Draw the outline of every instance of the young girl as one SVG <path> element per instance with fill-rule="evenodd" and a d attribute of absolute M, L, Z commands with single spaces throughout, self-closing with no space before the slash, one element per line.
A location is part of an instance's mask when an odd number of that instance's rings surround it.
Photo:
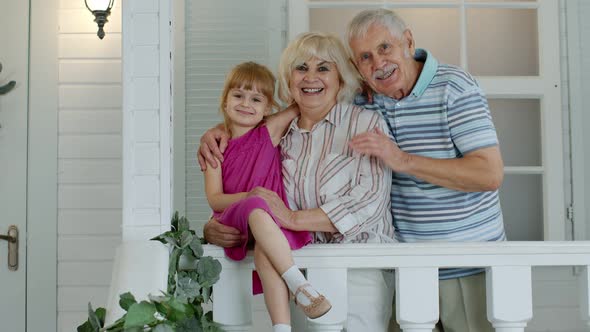
<path fill-rule="evenodd" d="M 255 187 L 263 187 L 276 192 L 287 205 L 287 200 L 282 181 L 279 142 L 287 127 L 297 115 L 297 111 L 290 109 L 270 115 L 274 104 L 274 94 L 275 78 L 267 68 L 253 62 L 246 62 L 237 66 L 229 73 L 224 86 L 220 108 L 225 120 L 225 126 L 231 137 L 224 154 L 224 161 L 221 167 L 214 168 L 210 166 L 205 170 L 205 188 L 208 201 L 214 212 L 214 217 L 222 223 L 239 229 L 243 234 L 254 238 L 254 261 L 260 280 L 254 278 L 254 293 L 261 293 L 260 281 L 264 289 L 265 302 L 271 318 L 274 332 L 291 331 L 287 288 L 294 294 L 296 303 L 309 318 L 317 318 L 329 311 L 331 307 L 329 301 L 309 284 L 292 259 L 291 249 L 298 249 L 310 242 L 312 238 L 310 232 L 297 232 L 281 228 L 279 222 L 263 199 L 255 195 Z M 248 240 L 244 240 L 241 246 L 225 249 L 226 254 L 230 259 L 241 260 L 246 256 Z"/>

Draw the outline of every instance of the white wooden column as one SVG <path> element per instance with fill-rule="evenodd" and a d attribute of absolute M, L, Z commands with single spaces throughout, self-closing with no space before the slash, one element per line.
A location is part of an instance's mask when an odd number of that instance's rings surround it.
<path fill-rule="evenodd" d="M 532 318 L 532 293 L 531 270 L 531 266 L 493 266 L 486 269 L 486 286 L 487 312 L 488 318 L 496 330 L 496 332 L 523 332 L 527 324 Z"/>
<path fill-rule="evenodd" d="M 171 69 L 170 48 L 170 0 L 125 0 L 123 4 L 123 172 L 123 241 L 146 240 L 169 228 L 171 212 L 171 149 L 170 130 L 171 108 L 170 73 Z"/>
<path fill-rule="evenodd" d="M 307 325 L 309 331 L 332 331 L 337 332 L 341 331 L 345 322 L 347 317 L 348 307 L 347 297 L 348 292 L 347 287 L 347 268 L 309 268 L 307 271 L 307 278 L 312 285 L 329 299 L 332 305 L 332 309 L 328 313 L 321 317 L 316 319 L 308 319 Z"/>
<path fill-rule="evenodd" d="M 122 28 L 123 135 L 123 243 L 117 250 L 107 304 L 107 324 L 119 318 L 124 313 L 118 304 L 118 295 L 131 289 L 138 300 L 146 299 L 149 294 L 156 294 L 167 288 L 167 279 L 168 251 L 166 247 L 149 239 L 170 228 L 171 206 L 171 147 L 170 132 L 171 120 L 170 74 L 171 70 L 170 43 L 170 21 L 171 7 L 170 0 L 124 0 L 122 4 Z"/>
<path fill-rule="evenodd" d="M 439 316 L 438 285 L 438 268 L 434 267 L 408 267 L 406 268 L 398 268 L 395 273 L 396 277 L 396 292 L 395 296 L 396 302 L 396 315 L 398 323 L 404 332 L 421 332 L 432 331 L 434 328 Z"/>
<path fill-rule="evenodd" d="M 586 322 L 590 328 L 590 296 L 589 298 L 590 292 L 590 266 L 585 266 L 582 268 L 582 272 L 579 277 L 580 283 L 579 282 L 580 295 L 579 295 L 581 315 L 582 320 Z"/>
<path fill-rule="evenodd" d="M 220 280 L 213 285 L 213 294 L 214 298 L 213 305 L 213 318 L 215 322 L 219 323 L 224 331 L 248 331 L 252 324 L 252 268 L 251 264 L 240 264 L 231 261 L 225 257 L 220 259 L 222 266 L 222 270 L 220 276 Z"/>

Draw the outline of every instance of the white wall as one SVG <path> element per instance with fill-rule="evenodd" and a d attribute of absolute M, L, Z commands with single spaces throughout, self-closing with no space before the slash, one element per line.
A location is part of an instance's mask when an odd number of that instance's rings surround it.
<path fill-rule="evenodd" d="M 582 127 L 586 129 L 583 131 L 584 163 L 587 169 L 590 164 L 590 131 L 585 128 L 590 128 L 590 58 L 588 55 L 590 51 L 590 22 L 587 18 L 590 13 L 590 2 L 586 1 L 578 1 L 579 5 L 579 21 L 580 27 L 579 31 L 580 35 L 580 49 L 581 61 L 580 65 L 581 81 L 581 90 L 583 95 L 581 112 L 583 115 L 582 121 L 583 121 Z M 590 239 L 590 175 L 585 175 L 585 202 L 578 202 L 584 205 L 586 209 L 585 214 L 586 218 L 585 222 L 587 234 L 586 239 Z"/>
<path fill-rule="evenodd" d="M 58 50 L 59 83 L 58 210 L 58 331 L 72 331 L 87 318 L 87 304 L 90 300 L 94 307 L 105 306 L 115 249 L 121 241 L 122 203 L 122 171 L 121 158 L 122 152 L 121 129 L 122 125 L 121 54 L 121 17 L 120 2 L 115 2 L 115 7 L 105 27 L 106 37 L 101 41 L 96 35 L 96 26 L 91 15 L 80 0 L 61 0 L 58 15 L 59 19 Z"/>

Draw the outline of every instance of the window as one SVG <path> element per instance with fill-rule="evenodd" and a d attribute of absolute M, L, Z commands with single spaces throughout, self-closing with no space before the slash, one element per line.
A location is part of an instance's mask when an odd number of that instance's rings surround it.
<path fill-rule="evenodd" d="M 439 61 L 461 66 L 476 76 L 487 95 L 498 133 L 505 165 L 505 178 L 501 191 L 501 201 L 509 240 L 565 240 L 563 161 L 558 25 L 558 2 L 546 0 L 513 1 L 507 0 L 490 2 L 479 0 L 445 1 L 379 1 L 289 0 L 289 34 L 291 38 L 301 32 L 317 30 L 332 32 L 343 37 L 346 25 L 354 15 L 364 9 L 379 7 L 393 9 L 401 15 L 412 30 L 418 47 L 429 49 Z"/>

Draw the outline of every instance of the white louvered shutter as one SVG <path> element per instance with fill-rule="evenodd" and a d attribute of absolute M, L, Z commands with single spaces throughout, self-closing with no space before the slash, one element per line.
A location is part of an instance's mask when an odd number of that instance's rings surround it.
<path fill-rule="evenodd" d="M 201 135 L 207 130 L 222 121 L 218 106 L 225 76 L 234 65 L 246 61 L 254 61 L 266 65 L 276 74 L 279 56 L 284 44 L 284 1 L 271 0 L 185 0 L 185 86 L 186 92 L 185 135 L 185 214 L 198 231 L 211 215 L 211 210 L 206 200 L 203 177 L 196 160 L 196 153 Z"/>

